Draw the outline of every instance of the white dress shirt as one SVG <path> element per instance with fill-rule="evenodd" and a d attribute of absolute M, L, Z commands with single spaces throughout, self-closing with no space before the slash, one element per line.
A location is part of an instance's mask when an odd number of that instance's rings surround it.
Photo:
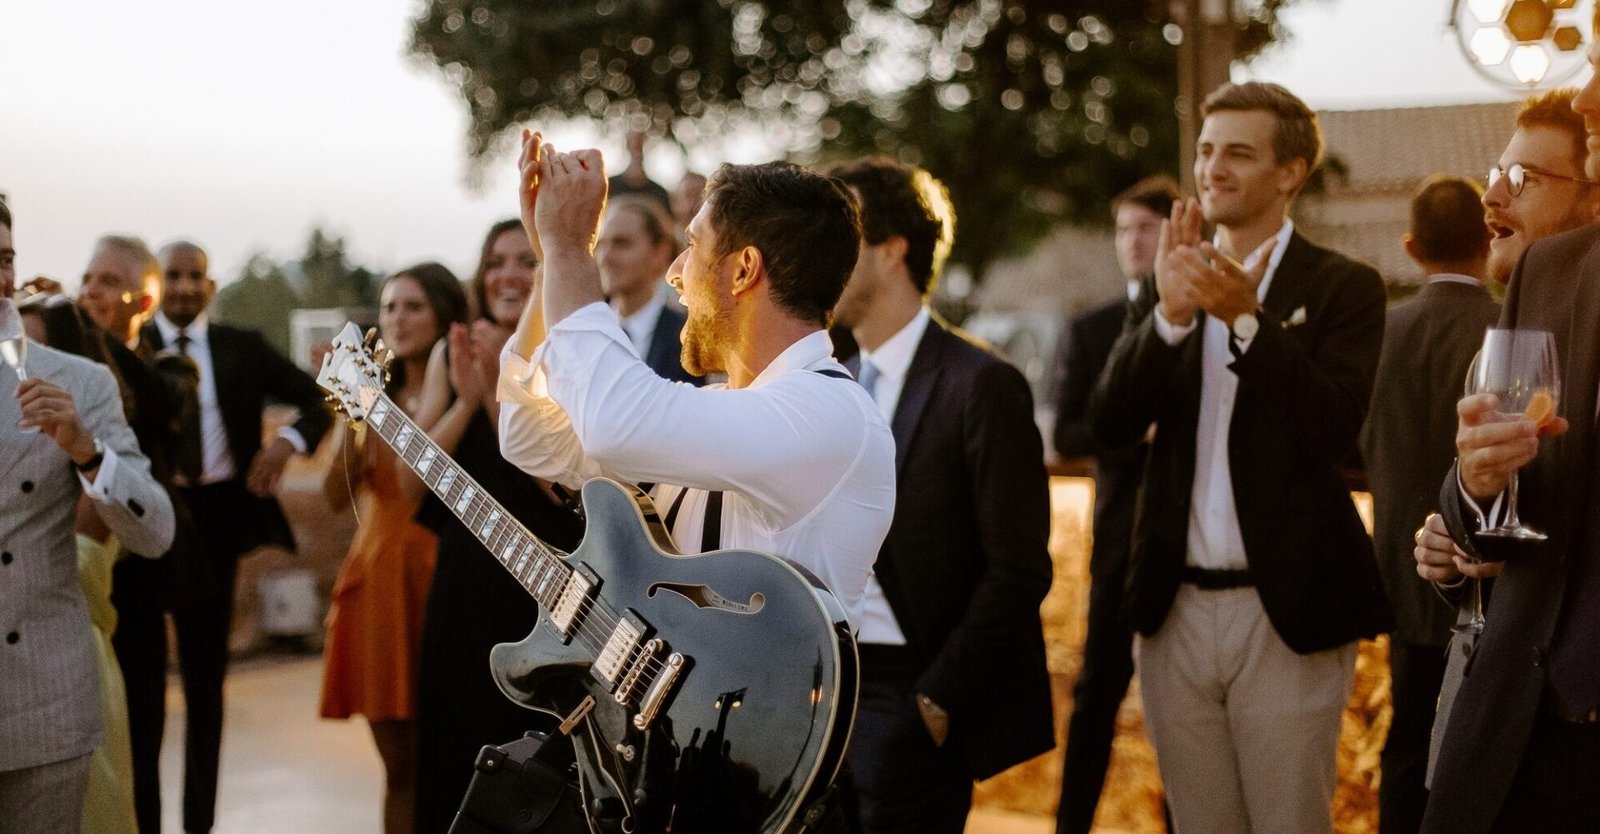
<path fill-rule="evenodd" d="M 199 371 L 198 397 L 202 451 L 202 467 L 201 484 L 212 484 L 243 476 L 232 456 L 217 394 L 213 359 L 209 344 L 209 322 L 206 313 L 199 314 L 188 326 L 180 328 L 159 312 L 153 318 L 166 348 L 177 350 L 179 335 L 188 335 L 186 354 L 196 365 Z M 297 452 L 306 454 L 307 445 L 302 435 L 292 427 L 283 427 L 278 434 L 289 440 Z"/>
<path fill-rule="evenodd" d="M 1208 315 L 1204 319 L 1202 354 L 1202 386 L 1196 438 L 1196 453 L 1187 541 L 1187 565 L 1208 569 L 1240 569 L 1248 567 L 1232 484 L 1228 445 L 1239 378 L 1231 371 L 1230 324 Z M 1276 243 L 1257 291 L 1258 302 L 1264 301 L 1294 229 L 1293 222 L 1286 218 L 1276 237 Z M 1178 327 L 1165 320 L 1158 304 L 1155 311 L 1157 333 L 1171 346 L 1180 343 L 1199 323 Z M 1248 270 L 1260 262 L 1260 247 L 1243 261 Z M 1238 340 L 1241 353 L 1249 350 L 1251 340 Z"/>
<path fill-rule="evenodd" d="M 654 483 L 653 496 L 662 512 L 687 491 L 671 532 L 681 551 L 699 553 L 707 491 L 724 490 L 722 547 L 766 552 L 795 561 L 824 580 L 855 623 L 860 621 L 863 590 L 891 522 L 895 495 L 895 448 L 890 430 L 863 389 L 849 380 L 827 376 L 817 370 L 844 371 L 831 355 L 831 344 L 824 330 L 803 337 L 774 359 L 747 388 L 697 387 L 661 379 L 636 356 L 611 307 L 597 301 L 572 314 L 553 327 L 529 363 L 507 348 L 500 357 L 501 448 L 505 458 L 529 473 L 575 489 L 590 478 L 604 476 L 630 483 Z"/>
<path fill-rule="evenodd" d="M 862 348 L 859 355 L 863 364 L 871 363 L 880 373 L 872 393 L 881 415 L 891 424 L 901 395 L 910 365 L 930 322 L 930 317 L 926 308 L 922 308 L 904 327 L 873 351 Z M 861 643 L 904 645 L 906 640 L 875 574 L 868 579 L 864 594 L 863 609 L 858 638 Z"/>
<path fill-rule="evenodd" d="M 650 300 L 631 315 L 619 318 L 621 326 L 640 358 L 647 357 L 653 335 L 665 306 L 664 293 L 658 292 L 651 296 Z"/>

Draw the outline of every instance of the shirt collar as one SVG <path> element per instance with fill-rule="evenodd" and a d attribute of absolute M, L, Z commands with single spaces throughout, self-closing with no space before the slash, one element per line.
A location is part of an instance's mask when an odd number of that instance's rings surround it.
<path fill-rule="evenodd" d="M 905 377 L 930 320 L 930 316 L 926 307 L 921 307 L 913 318 L 897 332 L 873 351 L 862 349 L 861 360 L 863 364 L 870 362 L 883 375 L 898 379 Z"/>
<path fill-rule="evenodd" d="M 837 366 L 832 360 L 832 343 L 826 330 L 817 330 L 796 341 L 771 361 L 752 382 L 749 387 L 757 387 L 773 381 L 792 371 L 807 370 L 820 363 L 827 362 Z"/>
<path fill-rule="evenodd" d="M 1437 283 L 1458 283 L 1481 287 L 1484 282 L 1472 276 L 1458 273 L 1435 273 L 1427 276 L 1426 283 L 1430 284 Z"/>
<path fill-rule="evenodd" d="M 1129 302 L 1137 302 L 1142 289 L 1143 280 L 1131 280 L 1126 283 L 1126 292 Z"/>
<path fill-rule="evenodd" d="M 646 333 L 653 330 L 665 305 L 664 295 L 658 292 L 653 295 L 649 301 L 629 316 L 619 317 L 622 327 L 630 334 L 636 334 L 635 328 L 643 328 Z"/>
<path fill-rule="evenodd" d="M 209 327 L 208 322 L 208 316 L 204 311 L 199 315 L 186 327 L 181 329 L 165 316 L 163 312 L 157 312 L 153 319 L 165 345 L 171 346 L 175 345 L 180 331 L 186 334 L 192 342 L 206 342 Z"/>

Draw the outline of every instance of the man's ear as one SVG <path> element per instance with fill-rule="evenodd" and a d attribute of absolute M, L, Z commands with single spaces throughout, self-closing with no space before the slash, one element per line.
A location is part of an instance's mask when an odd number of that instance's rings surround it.
<path fill-rule="evenodd" d="M 1278 166 L 1280 172 L 1279 185 L 1280 193 L 1294 195 L 1304 188 L 1310 173 L 1307 160 L 1300 157 L 1296 157 Z"/>
<path fill-rule="evenodd" d="M 758 286 L 765 274 L 764 256 L 755 246 L 745 246 L 735 255 L 736 269 L 732 282 L 731 291 L 736 296 Z"/>
<path fill-rule="evenodd" d="M 1421 258 L 1419 257 L 1418 246 L 1413 236 L 1409 233 L 1404 233 L 1401 242 L 1404 250 L 1412 260 L 1421 263 Z"/>
<path fill-rule="evenodd" d="M 140 295 L 137 311 L 138 316 L 143 317 L 148 315 L 155 305 L 156 299 L 154 295 L 147 293 Z"/>
<path fill-rule="evenodd" d="M 892 235 L 876 246 L 880 248 L 886 258 L 892 263 L 899 264 L 903 263 L 909 248 L 908 240 L 902 235 Z"/>

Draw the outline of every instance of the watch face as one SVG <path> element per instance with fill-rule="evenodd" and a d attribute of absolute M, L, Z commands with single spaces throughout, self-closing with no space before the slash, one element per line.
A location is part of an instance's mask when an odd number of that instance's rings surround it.
<path fill-rule="evenodd" d="M 1259 325 L 1257 317 L 1253 314 L 1245 314 L 1235 319 L 1231 328 L 1235 337 L 1244 340 L 1252 339 L 1256 335 Z"/>

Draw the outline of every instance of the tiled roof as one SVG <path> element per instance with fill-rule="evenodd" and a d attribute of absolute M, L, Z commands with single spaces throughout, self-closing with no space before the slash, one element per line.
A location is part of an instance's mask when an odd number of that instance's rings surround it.
<path fill-rule="evenodd" d="M 1332 193 L 1345 189 L 1356 191 L 1410 190 L 1433 172 L 1481 178 L 1499 156 L 1514 129 L 1514 121 L 1519 102 L 1507 102 L 1377 110 L 1323 111 L 1319 114 L 1329 154 L 1343 162 L 1349 172 L 1342 184 L 1330 183 Z"/>

